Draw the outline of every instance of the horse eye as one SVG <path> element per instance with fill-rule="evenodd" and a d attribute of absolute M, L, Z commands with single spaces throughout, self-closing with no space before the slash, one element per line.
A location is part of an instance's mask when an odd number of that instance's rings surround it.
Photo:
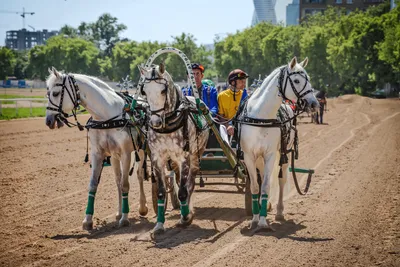
<path fill-rule="evenodd" d="M 296 80 L 295 78 L 294 83 L 299 84 L 300 82 L 297 78 Z"/>
<path fill-rule="evenodd" d="M 57 97 L 60 93 L 61 92 L 53 92 L 52 95 L 53 97 Z"/>
<path fill-rule="evenodd" d="M 161 94 L 166 94 L 167 93 L 167 89 L 163 89 L 161 92 Z"/>

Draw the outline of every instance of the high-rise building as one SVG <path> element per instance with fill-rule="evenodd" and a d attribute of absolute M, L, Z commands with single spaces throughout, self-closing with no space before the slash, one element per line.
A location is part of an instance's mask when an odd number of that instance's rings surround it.
<path fill-rule="evenodd" d="M 252 21 L 252 26 L 253 26 L 263 21 L 273 23 L 271 24 L 276 24 L 277 22 L 276 18 L 275 9 L 276 0 L 253 0 L 254 5 L 254 9 Z"/>
<path fill-rule="evenodd" d="M 353 10 L 359 9 L 360 10 L 364 10 L 373 5 L 381 4 L 387 0 L 300 0 L 300 21 L 304 19 L 308 15 L 312 15 L 319 12 L 324 12 L 327 8 L 329 6 L 345 8 L 349 14 Z"/>
<path fill-rule="evenodd" d="M 286 10 L 286 25 L 298 25 L 299 23 L 299 15 L 300 5 L 299 1 L 301 0 L 293 0 L 293 2 L 292 3 L 287 5 Z"/>
<path fill-rule="evenodd" d="M 36 45 L 40 45 L 44 44 L 46 40 L 53 36 L 59 33 L 56 31 L 50 31 L 46 30 L 40 31 L 29 31 L 25 29 L 23 29 L 16 31 L 6 31 L 6 38 L 5 43 L 8 48 L 15 50 L 24 50 L 32 48 Z"/>

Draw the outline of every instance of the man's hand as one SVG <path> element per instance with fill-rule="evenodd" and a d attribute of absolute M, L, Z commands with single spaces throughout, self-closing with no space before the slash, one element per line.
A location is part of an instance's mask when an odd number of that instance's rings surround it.
<path fill-rule="evenodd" d="M 231 137 L 234 133 L 234 127 L 231 125 L 230 124 L 227 128 L 228 135 L 231 135 Z"/>

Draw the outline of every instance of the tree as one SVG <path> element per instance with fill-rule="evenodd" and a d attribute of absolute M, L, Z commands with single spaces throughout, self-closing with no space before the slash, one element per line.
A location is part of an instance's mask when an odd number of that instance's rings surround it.
<path fill-rule="evenodd" d="M 93 75 L 100 75 L 97 59 L 99 55 L 99 50 L 93 43 L 79 38 L 67 38 L 63 36 L 56 36 L 49 39 L 45 45 L 36 46 L 29 51 L 29 57 L 28 72 L 30 76 L 44 80 L 48 74 L 47 69 L 52 66 L 56 67 L 56 68 L 67 72 L 82 73 Z"/>
<path fill-rule="evenodd" d="M 11 50 L 6 47 L 1 47 L 0 50 L 0 79 L 2 80 L 6 79 L 7 76 L 9 76 L 13 75 L 13 73 L 15 62 L 15 56 L 12 50 Z"/>
<path fill-rule="evenodd" d="M 197 46 L 195 42 L 196 40 L 193 35 L 184 33 L 179 36 L 172 36 L 173 40 L 170 46 L 174 47 L 180 50 L 188 57 L 191 62 L 197 62 L 202 64 L 205 68 L 209 76 L 211 73 L 210 71 L 211 67 L 211 62 L 209 58 L 211 52 L 206 50 L 205 46 Z M 166 57 L 165 62 L 167 71 L 171 74 L 174 80 L 187 80 L 186 68 L 183 62 L 176 54 L 170 54 L 165 57 L 161 57 L 159 61 L 161 61 Z"/>
<path fill-rule="evenodd" d="M 70 37 L 77 37 L 78 35 L 78 33 L 76 29 L 71 26 L 67 25 L 65 25 L 60 29 L 59 34 L 60 35 L 64 35 Z"/>
<path fill-rule="evenodd" d="M 27 51 L 15 51 L 15 59 L 14 72 L 13 70 L 14 76 L 18 79 L 24 79 L 27 77 L 26 73 L 26 69 L 28 64 L 28 55 Z"/>
<path fill-rule="evenodd" d="M 114 17 L 107 13 L 101 15 L 95 23 L 87 25 L 85 28 L 83 24 L 81 24 L 83 33 L 86 32 L 88 27 L 91 30 L 90 35 L 92 35 L 94 40 L 98 42 L 101 49 L 105 51 L 105 56 L 111 56 L 112 50 L 116 43 L 120 41 L 121 39 L 119 35 L 123 31 L 128 28 L 123 24 L 118 24 L 118 18 Z"/>

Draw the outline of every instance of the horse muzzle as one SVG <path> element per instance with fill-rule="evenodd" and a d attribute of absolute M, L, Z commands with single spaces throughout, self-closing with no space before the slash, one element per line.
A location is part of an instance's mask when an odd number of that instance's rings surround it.
<path fill-rule="evenodd" d="M 155 129 L 159 129 L 162 128 L 162 121 L 160 117 L 155 115 L 152 115 L 150 121 L 150 126 Z"/>
<path fill-rule="evenodd" d="M 58 116 L 50 115 L 48 116 L 46 116 L 46 127 L 47 125 L 50 129 L 54 129 L 57 124 L 57 128 L 60 128 L 64 126 L 64 124 Z"/>

